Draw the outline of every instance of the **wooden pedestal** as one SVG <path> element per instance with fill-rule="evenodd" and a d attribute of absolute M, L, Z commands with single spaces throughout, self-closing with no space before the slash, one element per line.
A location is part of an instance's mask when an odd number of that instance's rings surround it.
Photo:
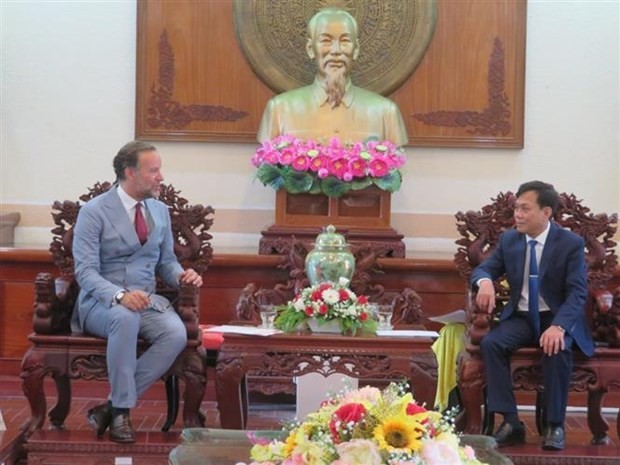
<path fill-rule="evenodd" d="M 259 246 L 259 254 L 280 254 L 288 252 L 292 237 L 305 241 L 313 241 L 326 225 L 333 224 L 339 233 L 344 234 L 349 243 L 371 243 L 381 256 L 394 257 L 405 257 L 405 246 L 402 240 L 403 236 L 390 227 L 391 213 L 391 194 L 374 186 L 362 190 L 349 192 L 338 198 L 326 196 L 322 194 L 291 194 L 282 189 L 276 193 L 276 220 L 274 225 L 263 231 Z"/>

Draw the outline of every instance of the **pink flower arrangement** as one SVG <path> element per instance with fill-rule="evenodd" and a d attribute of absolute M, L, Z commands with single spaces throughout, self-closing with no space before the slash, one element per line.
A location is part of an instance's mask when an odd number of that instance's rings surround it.
<path fill-rule="evenodd" d="M 263 143 L 252 156 L 252 163 L 257 169 L 257 178 L 265 185 L 270 185 L 277 190 L 283 188 L 292 193 L 300 193 L 304 192 L 317 193 L 322 192 L 330 196 L 338 196 L 351 189 L 358 190 L 374 184 L 380 188 L 392 192 L 398 190 L 402 181 L 400 169 L 405 163 L 404 151 L 391 142 L 373 140 L 346 145 L 337 138 L 332 138 L 328 144 L 321 144 L 313 140 L 302 140 L 292 136 L 284 135 Z"/>

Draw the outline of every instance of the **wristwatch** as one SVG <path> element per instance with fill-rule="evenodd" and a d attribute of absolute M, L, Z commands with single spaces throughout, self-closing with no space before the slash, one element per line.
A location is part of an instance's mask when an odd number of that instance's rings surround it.
<path fill-rule="evenodd" d="M 126 290 L 122 290 L 118 292 L 117 293 L 114 297 L 114 301 L 116 304 L 120 304 L 124 296 L 125 296 L 127 292 Z"/>

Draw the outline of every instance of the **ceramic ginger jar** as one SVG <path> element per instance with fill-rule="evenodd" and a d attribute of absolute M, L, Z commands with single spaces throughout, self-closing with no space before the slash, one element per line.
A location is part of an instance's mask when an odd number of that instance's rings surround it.
<path fill-rule="evenodd" d="M 307 255 L 305 261 L 305 271 L 311 285 L 315 285 L 324 282 L 338 283 L 341 278 L 346 278 L 349 282 L 353 275 L 355 268 L 355 260 L 343 235 L 336 233 L 336 229 L 332 224 L 326 227 L 324 232 L 318 235 L 315 242 L 315 247 Z"/>

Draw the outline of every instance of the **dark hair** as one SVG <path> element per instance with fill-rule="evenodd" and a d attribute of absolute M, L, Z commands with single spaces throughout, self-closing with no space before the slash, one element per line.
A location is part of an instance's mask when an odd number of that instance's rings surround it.
<path fill-rule="evenodd" d="M 526 192 L 531 191 L 535 191 L 537 194 L 537 203 L 541 208 L 548 207 L 552 208 L 552 214 L 555 214 L 559 203 L 559 196 L 553 185 L 539 181 L 530 181 L 520 185 L 518 190 L 516 196 L 519 197 Z"/>
<path fill-rule="evenodd" d="M 138 153 L 146 151 L 153 151 L 157 150 L 153 144 L 143 141 L 131 141 L 124 145 L 119 151 L 113 160 L 113 167 L 116 175 L 117 181 L 125 179 L 125 169 L 129 167 L 133 168 L 137 167 L 138 161 Z"/>

